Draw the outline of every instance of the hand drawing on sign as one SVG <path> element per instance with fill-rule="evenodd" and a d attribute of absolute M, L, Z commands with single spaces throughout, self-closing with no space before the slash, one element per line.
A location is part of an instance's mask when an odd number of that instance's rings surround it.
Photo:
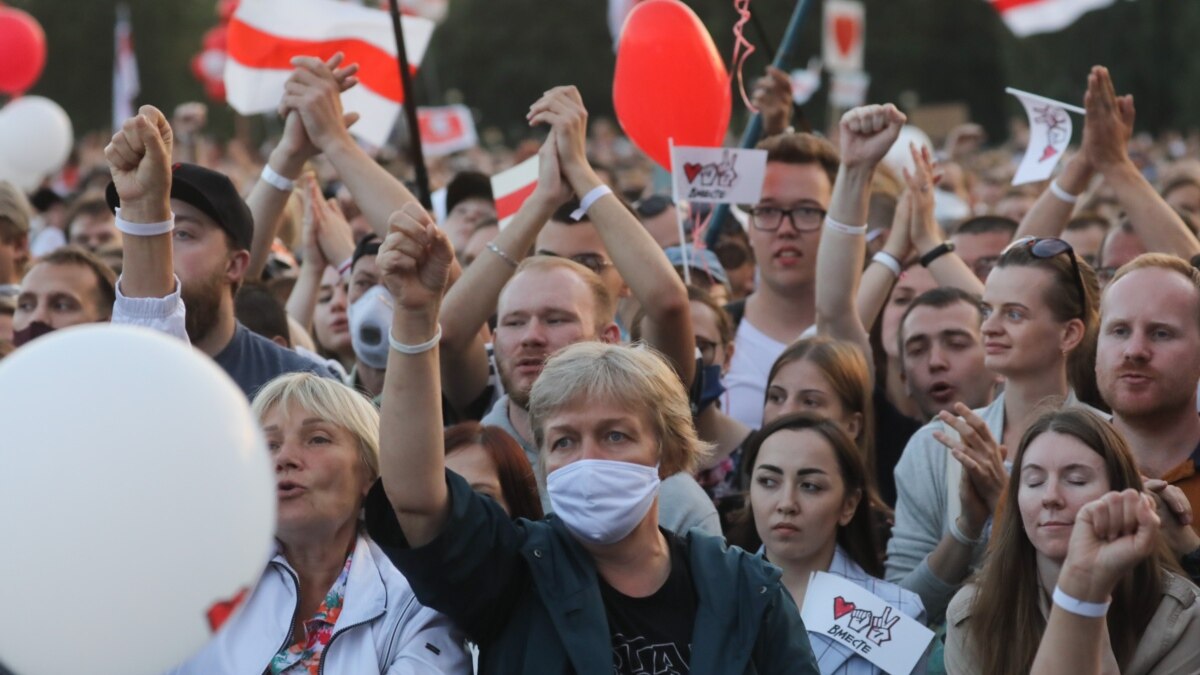
<path fill-rule="evenodd" d="M 730 153 L 727 151 L 723 153 L 722 161 L 718 166 L 717 170 L 718 176 L 718 183 L 721 187 L 730 188 L 736 181 L 738 175 L 734 167 L 734 162 L 730 158 Z"/>
<path fill-rule="evenodd" d="M 1045 125 L 1047 144 L 1039 161 L 1044 161 L 1053 157 L 1059 152 L 1055 146 L 1059 145 L 1069 139 L 1065 138 L 1069 132 L 1065 126 L 1070 122 L 1066 112 L 1054 106 L 1046 105 L 1033 108 L 1036 114 L 1033 118 L 1034 123 Z"/>
<path fill-rule="evenodd" d="M 901 620 L 899 615 L 893 616 L 893 609 L 888 605 L 881 615 L 876 615 L 869 610 L 857 608 L 854 603 L 846 601 L 841 595 L 834 599 L 833 613 L 835 621 L 840 620 L 848 614 L 849 618 L 846 623 L 847 628 L 861 634 L 865 633 L 865 638 L 879 647 L 892 640 L 891 630 Z"/>

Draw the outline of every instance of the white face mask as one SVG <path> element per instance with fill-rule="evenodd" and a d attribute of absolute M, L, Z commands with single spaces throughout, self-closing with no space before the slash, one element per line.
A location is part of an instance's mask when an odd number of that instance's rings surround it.
<path fill-rule="evenodd" d="M 546 483 L 553 513 L 560 518 L 569 530 L 578 537 L 594 544 L 606 545 L 615 543 L 628 536 L 646 515 L 658 493 L 660 482 L 658 468 L 628 462 L 607 460 L 578 460 L 554 471 L 547 476 Z"/>
<path fill-rule="evenodd" d="M 393 299 L 383 285 L 375 285 L 349 307 L 348 316 L 353 350 L 358 359 L 371 368 L 382 370 L 386 367 L 389 349 L 388 332 L 392 324 L 393 314 Z"/>

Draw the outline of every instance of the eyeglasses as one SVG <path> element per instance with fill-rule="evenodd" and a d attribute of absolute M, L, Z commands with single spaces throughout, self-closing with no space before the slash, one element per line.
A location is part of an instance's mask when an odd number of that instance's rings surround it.
<path fill-rule="evenodd" d="M 538 251 L 538 255 L 566 258 L 583 266 L 598 274 L 602 274 L 605 268 L 614 264 L 614 263 L 604 258 L 601 254 L 593 253 L 584 253 L 571 256 L 564 256 L 548 251 Z"/>
<path fill-rule="evenodd" d="M 1081 318 L 1085 318 L 1088 304 L 1077 257 L 1071 245 L 1062 239 L 1054 238 L 1039 238 L 1028 236 L 1012 242 L 1005 250 L 1001 257 L 1017 247 L 1026 247 L 1035 258 L 1042 259 L 1050 259 L 1056 256 L 1066 253 L 1071 261 L 1075 284 L 1083 313 Z"/>
<path fill-rule="evenodd" d="M 772 232 L 777 231 L 782 224 L 785 214 L 790 221 L 793 228 L 801 232 L 814 231 L 820 228 L 827 211 L 814 206 L 802 205 L 787 209 L 775 206 L 756 206 L 746 209 L 750 214 L 753 227 L 759 231 Z"/>
<path fill-rule="evenodd" d="M 643 218 L 652 218 L 662 213 L 669 207 L 674 206 L 674 202 L 668 197 L 655 194 L 638 201 L 634 204 L 634 208 L 639 217 Z"/>

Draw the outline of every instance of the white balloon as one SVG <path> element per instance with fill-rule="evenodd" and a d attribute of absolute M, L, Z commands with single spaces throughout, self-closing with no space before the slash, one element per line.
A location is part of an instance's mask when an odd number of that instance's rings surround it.
<path fill-rule="evenodd" d="M 33 173 L 26 171 L 20 171 L 8 165 L 4 156 L 0 153 L 0 181 L 9 182 L 25 193 L 32 193 L 41 183 L 44 177 L 39 173 Z"/>
<path fill-rule="evenodd" d="M 932 153 L 937 151 L 927 134 L 917 127 L 910 125 L 905 125 L 901 130 L 897 139 L 881 161 L 896 173 L 897 178 L 903 179 L 902 169 L 907 168 L 911 174 L 915 167 L 908 145 L 913 142 L 919 149 L 923 146 L 929 148 Z"/>
<path fill-rule="evenodd" d="M 214 362 L 182 342 L 143 328 L 94 324 L 57 331 L 25 345 L 0 362 L 0 541 L 0 594 L 9 610 L 0 612 L 0 659 L 19 675 L 56 674 L 77 671 L 83 658 L 88 673 L 133 675 L 163 672 L 196 652 L 213 636 L 208 611 L 252 588 L 268 562 L 275 525 L 275 484 L 263 437 L 242 392 Z"/>
<path fill-rule="evenodd" d="M 71 122 L 65 111 L 55 101 L 39 96 L 23 96 L 12 101 L 0 110 L 0 156 L 9 170 L 19 172 L 24 176 L 35 176 L 38 184 L 47 175 L 60 169 L 68 159 L 73 145 L 73 130 Z"/>

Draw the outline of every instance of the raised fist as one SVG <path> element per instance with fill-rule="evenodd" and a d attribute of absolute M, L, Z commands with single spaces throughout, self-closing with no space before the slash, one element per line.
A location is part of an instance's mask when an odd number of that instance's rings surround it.
<path fill-rule="evenodd" d="M 447 285 L 451 265 L 454 259 L 454 251 L 446 235 L 419 204 L 409 202 L 401 210 L 394 212 L 389 220 L 389 233 L 380 248 L 376 261 L 383 277 L 382 282 L 392 295 L 397 309 L 424 310 L 435 308 L 440 301 Z"/>
<path fill-rule="evenodd" d="M 122 218 L 131 222 L 162 222 L 172 217 L 170 208 L 172 131 L 163 113 L 153 106 L 141 106 L 137 115 L 128 119 L 104 150 L 121 204 Z"/>
<path fill-rule="evenodd" d="M 849 168 L 857 167 L 872 168 L 883 158 L 894 143 L 908 118 L 891 103 L 884 105 L 869 105 L 855 108 L 845 113 L 839 127 L 841 160 L 842 164 Z"/>

